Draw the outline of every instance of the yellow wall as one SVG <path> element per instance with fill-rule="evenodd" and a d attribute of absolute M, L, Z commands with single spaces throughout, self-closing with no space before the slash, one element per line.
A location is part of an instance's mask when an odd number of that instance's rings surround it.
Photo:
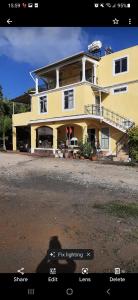
<path fill-rule="evenodd" d="M 62 102 L 63 96 L 63 92 L 65 88 L 55 91 L 47 91 L 46 96 L 47 94 L 48 100 L 48 113 L 39 113 L 39 100 L 38 96 L 32 96 L 32 112 L 23 113 L 21 114 L 17 114 L 13 115 L 13 123 L 15 126 L 19 126 L 27 125 L 27 123 L 31 120 L 43 119 L 50 118 L 66 116 L 82 114 L 84 114 L 84 105 L 95 103 L 95 97 L 90 85 L 88 84 L 79 84 L 76 86 L 74 86 L 74 93 L 75 105 L 74 109 L 70 110 L 63 110 L 63 106 Z"/>
<path fill-rule="evenodd" d="M 30 120 L 32 117 L 33 113 L 31 112 L 24 112 L 26 113 L 21 113 L 12 115 L 12 120 L 13 126 L 23 126 L 27 125 Z"/>
<path fill-rule="evenodd" d="M 89 85 L 83 84 L 79 84 L 76 86 L 74 86 L 74 99 L 75 105 L 74 109 L 70 110 L 64 110 L 63 107 L 63 91 L 67 89 L 66 88 L 62 88 L 62 90 L 53 91 L 49 91 L 46 93 L 48 98 L 48 113 L 46 114 L 38 114 L 39 106 L 38 100 L 38 96 L 34 96 L 32 100 L 33 119 L 41 118 L 41 119 L 45 118 L 49 118 L 65 116 L 80 114 L 84 114 L 84 105 L 90 103 L 94 102 L 94 97 L 92 93 L 91 88 Z M 72 88 L 71 86 L 70 89 Z"/>
<path fill-rule="evenodd" d="M 120 139 L 123 135 L 123 133 L 118 130 L 114 129 L 116 128 L 110 127 L 109 130 L 110 130 L 109 133 L 110 138 L 109 143 L 110 151 L 114 154 L 116 154 L 116 142 L 120 140 Z"/>
<path fill-rule="evenodd" d="M 138 79 L 138 58 L 137 60 L 138 54 L 138 46 L 133 46 L 135 47 L 128 48 L 102 57 L 98 68 L 98 84 L 104 86 L 109 86 L 115 84 L 122 83 L 127 81 L 134 80 Z M 118 74 L 114 76 L 113 75 L 113 59 L 117 59 L 128 55 L 128 72 L 123 74 L 123 73 Z"/>
<path fill-rule="evenodd" d="M 102 100 L 102 105 L 106 108 L 107 108 L 118 114 L 119 114 L 127 118 L 132 119 L 137 125 L 138 123 L 138 83 L 128 84 L 128 92 L 126 93 L 121 93 L 113 94 L 111 89 L 110 94 L 105 96 L 103 102 Z"/>

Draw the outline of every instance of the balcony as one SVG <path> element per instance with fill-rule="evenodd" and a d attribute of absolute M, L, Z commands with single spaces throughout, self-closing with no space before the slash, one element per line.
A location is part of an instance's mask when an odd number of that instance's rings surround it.
<path fill-rule="evenodd" d="M 62 87 L 68 86 L 68 85 L 80 83 L 82 81 L 80 77 L 78 76 L 79 77 L 75 76 L 77 77 L 72 77 L 62 80 L 59 81 L 59 88 Z M 49 83 L 49 84 L 44 83 L 39 85 L 38 86 L 38 91 L 39 93 L 44 91 L 48 91 L 51 90 L 56 89 L 56 81 L 54 80 L 50 82 Z M 94 75 L 92 76 L 88 76 L 87 74 L 86 79 L 86 81 L 92 83 L 93 85 L 95 81 L 95 77 Z"/>
<path fill-rule="evenodd" d="M 26 126 L 30 118 L 32 113 L 31 110 L 31 98 L 29 94 L 27 93 L 24 94 L 11 100 L 13 104 L 13 112 L 12 117 L 13 125 L 16 126 Z"/>
<path fill-rule="evenodd" d="M 28 103 L 14 103 L 13 110 L 13 114 L 17 114 L 21 113 L 30 112 L 31 110 L 31 103 L 26 104 Z"/>
<path fill-rule="evenodd" d="M 93 58 L 83 54 L 80 55 L 61 64 L 54 64 L 54 66 L 47 66 L 43 68 L 42 68 L 30 73 L 31 76 L 34 80 L 36 84 L 36 93 L 40 93 L 39 92 L 51 90 L 77 83 L 84 82 L 89 82 L 95 85 L 99 84 L 98 83 L 96 75 L 97 64 L 98 64 L 97 60 Z M 32 73 L 35 75 L 35 79 L 32 74 Z"/>
<path fill-rule="evenodd" d="M 133 126 L 134 126 L 135 123 L 127 118 L 124 117 L 102 106 L 101 108 L 99 105 L 86 105 L 85 108 L 85 114 L 90 114 L 98 116 L 101 116 L 101 118 L 105 123 L 110 124 L 110 125 L 119 129 L 120 129 L 125 132 L 126 131 Z"/>

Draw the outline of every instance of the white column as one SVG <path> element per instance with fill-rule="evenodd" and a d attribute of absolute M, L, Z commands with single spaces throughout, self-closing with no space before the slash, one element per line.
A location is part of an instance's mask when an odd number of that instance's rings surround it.
<path fill-rule="evenodd" d="M 35 79 L 36 87 L 36 93 L 40 92 L 38 90 L 38 78 Z"/>
<path fill-rule="evenodd" d="M 101 107 L 101 91 L 99 92 L 100 102 L 100 109 Z"/>
<path fill-rule="evenodd" d="M 31 153 L 34 153 L 34 149 L 36 148 L 36 129 L 32 124 L 31 129 Z"/>
<path fill-rule="evenodd" d="M 53 128 L 53 149 L 56 150 L 57 148 L 57 128 Z"/>
<path fill-rule="evenodd" d="M 59 68 L 57 68 L 56 71 L 56 88 L 59 88 Z"/>
<path fill-rule="evenodd" d="M 94 77 L 94 82 L 93 82 L 96 86 L 96 64 L 94 64 L 93 67 L 94 75 L 93 73 Z"/>
<path fill-rule="evenodd" d="M 17 141 L 16 128 L 14 125 L 12 128 L 12 139 L 13 147 L 13 151 L 16 151 L 17 149 Z"/>
<path fill-rule="evenodd" d="M 84 144 L 87 140 L 88 135 L 87 130 L 87 125 L 84 125 L 83 128 L 83 142 Z"/>
<path fill-rule="evenodd" d="M 100 98 L 100 116 L 102 116 L 102 92 L 100 90 L 99 94 Z M 100 119 L 100 123 L 102 123 L 102 119 Z"/>
<path fill-rule="evenodd" d="M 85 67 L 86 63 L 86 59 L 84 56 L 82 59 L 82 81 L 85 81 L 86 80 Z"/>

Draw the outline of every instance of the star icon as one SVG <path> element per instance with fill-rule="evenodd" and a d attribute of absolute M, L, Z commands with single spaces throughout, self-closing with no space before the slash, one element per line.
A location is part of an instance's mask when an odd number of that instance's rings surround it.
<path fill-rule="evenodd" d="M 114 25 L 118 25 L 119 23 L 119 19 L 116 18 L 112 20 Z"/>

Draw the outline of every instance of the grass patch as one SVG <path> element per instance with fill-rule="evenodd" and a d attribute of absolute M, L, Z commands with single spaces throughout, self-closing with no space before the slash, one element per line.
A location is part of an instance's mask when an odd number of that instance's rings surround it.
<path fill-rule="evenodd" d="M 103 204 L 98 204 L 98 203 L 93 205 L 93 208 L 99 209 L 115 216 L 123 218 L 130 217 L 134 217 L 134 218 L 138 217 L 138 204 L 134 203 L 130 203 L 126 204 L 117 202 L 113 202 L 109 203 Z"/>

